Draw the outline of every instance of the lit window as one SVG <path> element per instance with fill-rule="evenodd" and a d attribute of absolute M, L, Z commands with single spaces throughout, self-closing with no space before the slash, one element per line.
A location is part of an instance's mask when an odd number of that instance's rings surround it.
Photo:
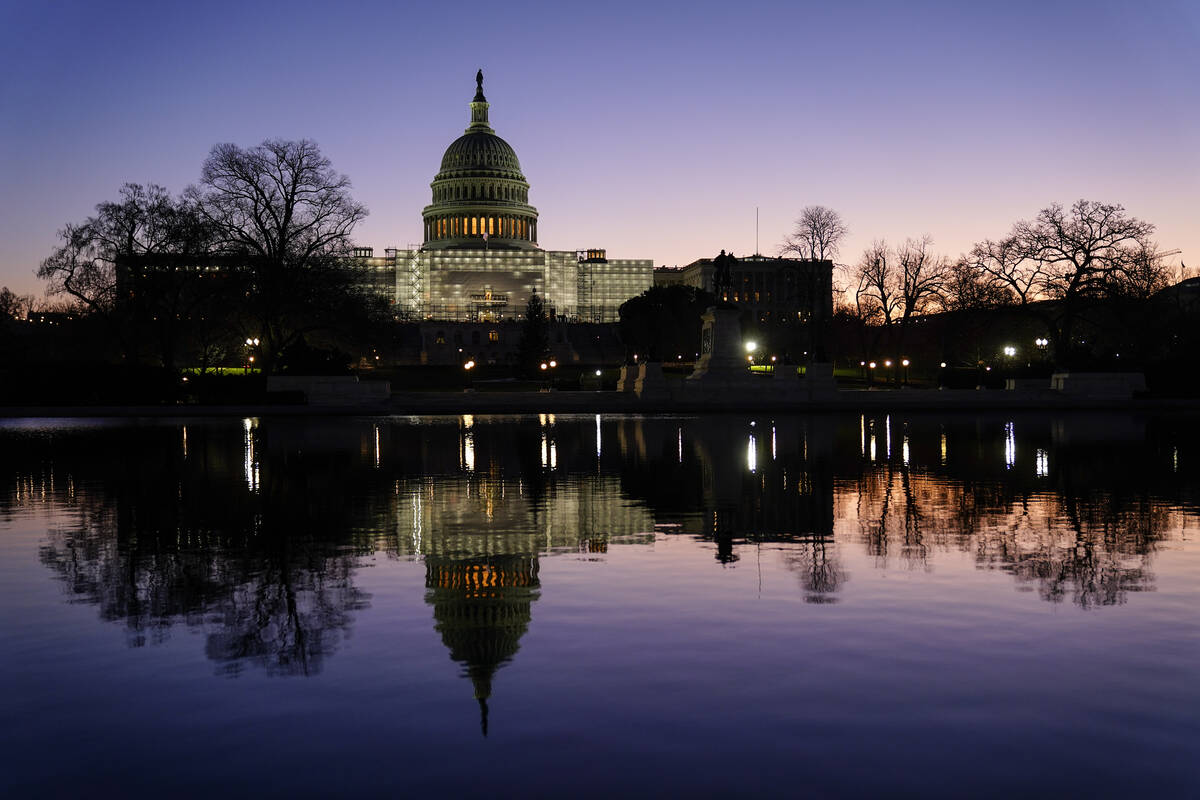
<path fill-rule="evenodd" d="M 499 331 L 494 329 L 488 332 L 488 338 L 489 342 L 498 342 L 500 339 Z"/>

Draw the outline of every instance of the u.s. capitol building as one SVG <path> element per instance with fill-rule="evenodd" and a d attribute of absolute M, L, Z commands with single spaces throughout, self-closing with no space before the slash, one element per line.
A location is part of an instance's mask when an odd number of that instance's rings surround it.
<path fill-rule="evenodd" d="M 653 262 L 648 259 L 610 259 L 602 248 L 562 251 L 539 248 L 538 211 L 529 202 L 529 186 L 513 148 L 492 130 L 479 72 L 476 92 L 470 104 L 471 119 L 465 133 L 448 146 L 432 185 L 432 202 L 422 210 L 424 241 L 420 247 L 389 248 L 381 258 L 367 247 L 355 253 L 365 261 L 372 286 L 393 303 L 398 319 L 458 322 L 498 322 L 520 318 L 532 293 L 542 296 L 548 313 L 562 321 L 617 322 L 619 305 L 653 286 Z"/>

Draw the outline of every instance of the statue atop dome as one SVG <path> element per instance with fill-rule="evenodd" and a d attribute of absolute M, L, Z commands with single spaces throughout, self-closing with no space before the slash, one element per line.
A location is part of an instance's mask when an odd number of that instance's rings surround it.
<path fill-rule="evenodd" d="M 475 79 L 477 86 L 474 102 L 485 102 L 486 99 L 483 93 L 483 74 L 481 69 L 478 69 Z"/>

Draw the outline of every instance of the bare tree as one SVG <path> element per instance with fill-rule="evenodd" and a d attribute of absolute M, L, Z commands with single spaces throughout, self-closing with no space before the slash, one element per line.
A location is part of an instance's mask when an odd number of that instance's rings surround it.
<path fill-rule="evenodd" d="M 204 254 L 206 235 L 204 227 L 186 204 L 174 198 L 162 186 L 128 183 L 121 187 L 119 201 L 97 204 L 95 215 L 78 224 L 68 224 L 59 234 L 62 244 L 38 267 L 38 277 L 48 281 L 48 295 L 68 295 L 88 313 L 106 320 L 127 357 L 136 359 L 138 349 L 145 340 L 157 345 L 163 366 L 173 367 L 181 322 L 189 315 L 192 291 L 201 281 L 197 270 L 180 264 L 177 257 Z M 145 336 L 147 326 L 153 330 L 151 337 Z"/>
<path fill-rule="evenodd" d="M 1122 265 L 1115 276 L 1116 292 L 1123 297 L 1144 301 L 1172 284 L 1176 269 L 1167 263 L 1168 254 L 1161 251 L 1156 243 L 1147 243 L 1134 249 L 1128 262 Z"/>
<path fill-rule="evenodd" d="M 7 287 L 0 287 L 0 319 L 14 319 L 19 320 L 26 319 L 34 304 L 34 297 L 29 295 L 23 296 L 13 292 Z"/>
<path fill-rule="evenodd" d="M 897 364 L 904 357 L 908 331 L 914 319 L 934 310 L 943 292 L 950 265 L 946 258 L 932 252 L 932 237 L 927 234 L 917 239 L 908 239 L 895 252 L 899 282 L 900 312 L 897 337 L 894 342 Z M 897 370 L 892 373 L 894 382 L 899 383 L 901 373 Z"/>
<path fill-rule="evenodd" d="M 1014 292 L 1003 282 L 987 271 L 980 269 L 974 255 L 963 255 L 949 263 L 942 289 L 940 303 L 943 309 L 951 312 L 980 310 L 993 308 L 1012 304 L 1015 300 Z"/>
<path fill-rule="evenodd" d="M 855 296 L 854 301 L 859 318 L 890 327 L 899 314 L 902 304 L 898 273 L 890 248 L 884 240 L 875 240 L 863 253 L 858 263 L 849 269 Z"/>
<path fill-rule="evenodd" d="M 336 172 L 313 141 L 268 140 L 247 150 L 230 143 L 214 146 L 203 166 L 200 185 L 188 189 L 186 195 L 217 232 L 217 252 L 244 262 L 240 272 L 248 279 L 246 292 L 254 319 L 254 331 L 246 331 L 260 340 L 263 369 L 271 371 L 286 348 L 303 340 L 306 333 L 336 327 L 344 302 L 350 302 L 355 292 L 355 271 L 344 257 L 350 254 L 352 229 L 367 216 L 367 209 L 350 197 L 350 179 Z"/>
<path fill-rule="evenodd" d="M 929 312 L 942 293 L 950 266 L 947 259 L 931 251 L 932 237 L 925 235 L 917 239 L 908 239 L 897 250 L 895 255 L 899 272 L 901 303 L 901 324 L 905 324 L 913 317 Z"/>
<path fill-rule="evenodd" d="M 1123 277 L 1139 270 L 1139 263 L 1149 265 L 1153 260 L 1145 254 L 1155 248 L 1150 239 L 1155 226 L 1127 215 L 1123 206 L 1079 199 L 1069 210 L 1057 203 L 1045 208 L 1033 220 L 1016 222 L 1009 238 L 1012 258 L 1039 297 L 1055 301 L 1051 329 L 1055 342 L 1055 354 L 1059 361 L 1069 358 L 1074 344 L 1072 331 L 1086 305 L 1118 294 Z"/>
<path fill-rule="evenodd" d="M 794 254 L 801 258 L 817 260 L 831 260 L 837 256 L 841 243 L 849 231 L 839 212 L 827 207 L 816 205 L 805 207 L 796 222 L 792 233 L 787 236 L 781 250 L 781 255 Z"/>
<path fill-rule="evenodd" d="M 97 214 L 80 224 L 69 224 L 58 233 L 62 243 L 40 266 L 37 272 L 38 277 L 49 282 L 47 294 L 66 294 L 80 302 L 91 313 L 110 314 L 118 304 L 118 261 L 126 257 L 167 251 L 176 204 L 162 186 L 127 183 L 120 189 L 120 201 L 97 204 Z"/>
<path fill-rule="evenodd" d="M 1038 299 L 1046 278 L 1045 264 L 1027 253 L 1021 241 L 1013 234 L 997 241 L 986 240 L 974 246 L 969 257 L 972 264 L 985 278 L 1005 287 L 1019 305 L 1026 306 Z"/>

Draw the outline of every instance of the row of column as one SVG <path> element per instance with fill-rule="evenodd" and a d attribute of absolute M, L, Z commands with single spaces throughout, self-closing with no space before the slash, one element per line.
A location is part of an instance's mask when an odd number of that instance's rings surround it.
<path fill-rule="evenodd" d="M 469 216 L 448 215 L 425 218 L 425 241 L 434 241 L 444 239 L 482 237 L 485 232 L 490 237 L 495 237 L 533 242 L 537 242 L 537 222 L 520 217 L 501 215 Z"/>

